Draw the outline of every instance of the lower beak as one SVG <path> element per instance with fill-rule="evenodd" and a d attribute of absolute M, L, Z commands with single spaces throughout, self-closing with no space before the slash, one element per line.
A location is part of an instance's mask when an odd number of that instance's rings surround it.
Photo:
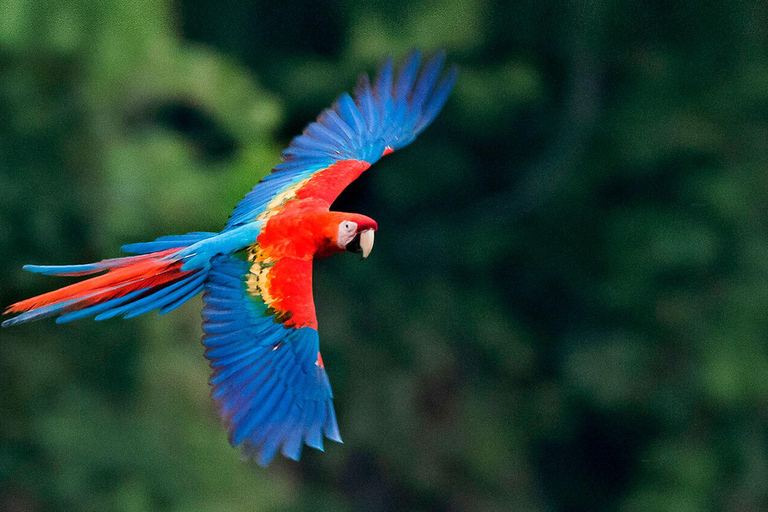
<path fill-rule="evenodd" d="M 374 240 L 374 230 L 368 229 L 356 235 L 354 239 L 346 246 L 346 251 L 362 254 L 362 258 L 367 258 L 373 248 Z"/>

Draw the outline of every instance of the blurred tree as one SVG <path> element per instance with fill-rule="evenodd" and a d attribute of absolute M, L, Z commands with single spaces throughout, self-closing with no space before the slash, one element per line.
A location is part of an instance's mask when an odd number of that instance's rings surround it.
<path fill-rule="evenodd" d="M 372 215 L 381 225 L 374 256 L 361 264 L 339 257 L 318 263 L 315 289 L 326 365 L 334 386 L 344 445 L 331 445 L 323 455 L 307 450 L 300 465 L 278 460 L 266 471 L 241 463 L 226 442 L 208 398 L 196 304 L 166 317 L 55 326 L 46 322 L 1 332 L 0 369 L 0 510 L 483 510 L 636 511 L 763 510 L 768 508 L 768 346 L 768 179 L 768 54 L 768 10 L 763 2 L 520 2 L 449 0 L 433 2 L 323 0 L 309 4 L 199 0 L 61 1 L 6 0 L 0 3 L 0 243 L 3 305 L 50 288 L 50 281 L 20 272 L 22 263 L 86 262 L 115 255 L 117 245 L 170 233 L 219 228 L 236 201 L 277 162 L 279 149 L 365 69 L 372 70 L 384 55 L 444 46 L 463 69 L 446 111 L 414 145 L 379 164 L 341 196 L 336 208 Z"/>

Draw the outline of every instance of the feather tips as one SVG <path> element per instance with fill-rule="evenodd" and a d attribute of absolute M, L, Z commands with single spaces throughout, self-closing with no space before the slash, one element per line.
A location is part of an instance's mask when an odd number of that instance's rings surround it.
<path fill-rule="evenodd" d="M 146 295 L 164 297 L 169 287 L 188 279 L 197 279 L 198 285 L 202 283 L 196 271 L 186 272 L 181 271 L 181 262 L 174 260 L 172 256 L 174 249 L 146 255 L 114 259 L 83 266 L 34 267 L 33 270 L 45 269 L 44 273 L 69 275 L 73 274 L 72 268 L 83 267 L 92 267 L 91 273 L 107 270 L 105 274 L 99 275 L 11 305 L 6 312 L 23 314 L 2 323 L 6 326 L 54 315 L 63 315 L 59 322 L 71 321 L 92 314 L 104 315 L 111 311 L 124 308 L 127 301 L 132 308 L 137 302 L 130 303 Z M 164 301 L 150 303 L 150 309 L 166 306 Z"/>
<path fill-rule="evenodd" d="M 232 213 L 227 225 L 228 229 L 249 222 L 265 211 L 271 199 L 296 183 L 331 168 L 335 163 L 345 160 L 356 160 L 372 164 L 392 150 L 400 149 L 414 140 L 416 136 L 432 122 L 442 108 L 454 84 L 457 72 L 455 67 L 443 74 L 445 54 L 439 51 L 419 72 L 421 53 L 417 51 L 408 56 L 396 77 L 391 58 L 385 61 L 372 84 L 367 75 L 361 75 L 353 96 L 343 93 L 330 109 L 326 110 L 297 137 L 282 154 L 283 162 L 249 192 Z M 351 181 L 358 176 L 350 176 Z"/>
<path fill-rule="evenodd" d="M 258 226 L 249 230 L 245 228 L 222 235 L 200 232 L 162 237 L 150 242 L 126 245 L 124 249 L 139 255 L 105 260 L 92 264 L 51 266 L 27 265 L 26 270 L 48 275 L 77 276 L 100 274 L 44 294 L 11 305 L 5 313 L 21 313 L 14 318 L 5 321 L 2 325 L 7 326 L 58 315 L 57 323 L 64 323 L 92 316 L 98 321 L 121 315 L 128 319 L 156 309 L 163 315 L 176 308 L 201 291 L 207 273 L 204 265 L 192 265 L 188 268 L 183 267 L 198 258 L 206 259 L 219 250 L 252 238 L 254 230 L 258 235 Z M 190 246 L 197 249 L 188 255 L 183 252 Z M 202 249 L 201 244 L 210 239 L 210 247 Z"/>
<path fill-rule="evenodd" d="M 303 443 L 322 449 L 323 432 L 330 439 L 340 441 L 333 406 L 330 386 L 325 369 L 316 364 L 319 345 L 317 331 L 311 327 L 293 328 L 277 322 L 261 299 L 251 295 L 245 282 L 251 264 L 235 256 L 219 256 L 213 260 L 204 297 L 204 323 L 206 355 L 213 369 L 211 381 L 213 388 L 212 394 L 229 429 L 231 444 L 242 447 L 244 455 L 254 458 L 261 465 L 267 465 L 279 451 L 296 461 L 300 456 Z"/>

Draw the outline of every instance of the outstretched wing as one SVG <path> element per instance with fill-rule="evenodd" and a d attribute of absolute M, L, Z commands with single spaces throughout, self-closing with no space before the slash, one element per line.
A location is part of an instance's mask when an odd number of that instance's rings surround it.
<path fill-rule="evenodd" d="M 353 98 L 348 94 L 343 94 L 330 109 L 326 110 L 298 136 L 282 154 L 283 162 L 255 186 L 237 206 L 230 217 L 226 228 L 231 228 L 269 215 L 270 211 L 295 198 L 318 197 L 331 204 L 341 192 L 364 171 L 383 156 L 412 142 L 418 134 L 432 122 L 444 105 L 455 81 L 457 70 L 453 67 L 440 79 L 445 55 L 441 52 L 435 55 L 418 74 L 421 55 L 415 51 L 409 57 L 395 79 L 391 58 L 385 62 L 372 85 L 366 74 L 361 77 Z"/>
<path fill-rule="evenodd" d="M 259 245 L 255 243 L 250 249 L 214 258 L 205 287 L 204 323 L 206 354 L 214 370 L 211 381 L 221 414 L 228 425 L 233 446 L 242 445 L 246 455 L 255 456 L 260 464 L 267 464 L 280 449 L 287 457 L 298 459 L 303 443 L 321 449 L 323 436 L 340 441 L 329 381 L 320 355 L 312 290 L 312 259 L 272 259 L 264 256 Z M 381 157 L 410 143 L 436 116 L 444 104 L 455 80 L 456 70 L 452 69 L 441 78 L 444 54 L 437 54 L 419 73 L 420 53 L 413 53 L 395 78 L 391 60 L 385 62 L 372 86 L 366 75 L 361 78 L 354 97 L 344 94 L 299 136 L 294 139 L 283 154 L 283 161 L 240 202 L 231 215 L 225 231 L 279 214 L 281 206 L 294 199 L 316 198 L 332 203 L 344 188 Z"/>
<path fill-rule="evenodd" d="M 272 263 L 260 260 L 255 250 L 215 257 L 205 287 L 203 316 L 204 342 L 207 357 L 214 371 L 211 380 L 213 396 L 228 427 L 232 446 L 242 445 L 245 456 L 252 456 L 262 465 L 268 464 L 279 450 L 288 457 L 298 461 L 303 443 L 323 450 L 323 436 L 341 442 L 332 400 L 331 388 L 320 354 L 311 284 L 312 260 L 294 260 L 287 257 Z"/>

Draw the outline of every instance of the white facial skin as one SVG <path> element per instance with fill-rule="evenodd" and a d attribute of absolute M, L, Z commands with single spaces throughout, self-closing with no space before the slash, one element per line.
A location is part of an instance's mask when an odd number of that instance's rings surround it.
<path fill-rule="evenodd" d="M 354 238 L 356 234 L 357 230 L 357 223 L 350 221 L 342 221 L 339 225 L 337 239 L 337 244 L 339 248 L 344 249 Z"/>

